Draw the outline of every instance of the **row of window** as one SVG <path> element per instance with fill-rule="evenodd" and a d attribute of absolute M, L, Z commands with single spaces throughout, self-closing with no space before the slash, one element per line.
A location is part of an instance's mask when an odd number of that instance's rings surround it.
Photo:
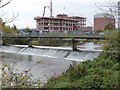
<path fill-rule="evenodd" d="M 75 24 L 71 24 L 61 23 L 38 23 L 39 26 L 45 25 L 46 26 L 52 25 L 53 26 L 75 26 Z"/>
<path fill-rule="evenodd" d="M 79 23 L 77 21 L 75 22 L 53 22 L 43 21 L 39 21 L 36 23 L 51 23 L 49 24 L 53 23 L 54 25 L 54 23 L 63 24 L 63 23 L 68 24 L 72 24 Z M 84 22 L 79 22 L 81 23 L 86 23 Z"/>

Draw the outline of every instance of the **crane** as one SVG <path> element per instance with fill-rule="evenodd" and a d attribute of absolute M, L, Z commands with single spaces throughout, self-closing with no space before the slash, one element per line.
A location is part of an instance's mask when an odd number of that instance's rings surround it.
<path fill-rule="evenodd" d="M 50 6 L 44 6 L 43 17 L 45 16 L 45 9 L 48 8 L 50 9 L 50 17 L 52 17 L 52 0 L 50 0 Z"/>
<path fill-rule="evenodd" d="M 45 16 L 45 11 L 46 7 L 50 8 L 48 7 L 50 6 L 44 6 L 43 17 Z"/>

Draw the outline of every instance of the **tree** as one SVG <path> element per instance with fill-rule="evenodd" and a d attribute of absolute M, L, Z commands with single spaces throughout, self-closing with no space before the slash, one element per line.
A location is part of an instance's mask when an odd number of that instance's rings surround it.
<path fill-rule="evenodd" d="M 113 15 L 114 16 L 116 20 L 116 23 L 118 26 L 119 29 L 120 27 L 119 23 L 120 25 L 119 21 L 120 23 L 120 0 L 103 0 L 105 1 L 101 3 L 97 2 L 95 4 L 97 8 L 103 12 L 109 13 Z"/>
<path fill-rule="evenodd" d="M 2 33 L 17 33 L 17 30 L 14 25 L 12 28 L 9 26 L 4 26 L 3 29 Z"/>
<path fill-rule="evenodd" d="M 2 17 L 0 17 L 0 31 L 1 35 L 3 33 L 16 33 L 17 29 L 15 25 L 11 28 L 10 27 L 5 25 L 5 24 L 13 22 L 19 15 L 19 14 L 15 16 L 14 13 L 11 15 L 13 16 L 8 19 L 3 20 Z M 11 3 L 12 0 L 8 0 L 7 2 L 3 2 L 3 0 L 0 0 L 0 9 L 6 6 Z M 4 14 L 2 15 L 1 16 L 2 16 L 6 15 Z"/>
<path fill-rule="evenodd" d="M 10 0 L 3 4 L 3 0 L 0 0 L 0 9 L 4 7 L 10 3 L 11 3 L 11 0 Z M 2 28 L 5 23 L 5 21 L 4 23 L 1 17 L 0 18 L 0 31 L 2 31 Z"/>
<path fill-rule="evenodd" d="M 15 16 L 13 12 L 13 14 L 12 17 L 8 19 L 3 21 L 3 20 L 0 20 L 0 31 L 2 28 L 3 23 L 4 24 L 13 22 L 19 15 L 19 14 Z M 3 0 L 0 0 L 0 9 L 6 6 L 11 3 L 12 0 L 8 0 L 8 1 L 4 3 Z M 0 17 L 0 19 L 2 19 L 2 17 L 1 16 L 4 16 L 5 14 L 1 15 Z"/>
<path fill-rule="evenodd" d="M 0 8 L 2 8 L 9 4 L 9 2 L 10 4 L 12 0 L 10 0 L 3 4 L 2 3 L 3 0 L 0 0 L 1 6 L 0 4 Z"/>
<path fill-rule="evenodd" d="M 120 0 L 109 0 L 107 1 L 105 0 L 103 4 L 103 1 L 102 3 L 96 2 L 95 4 L 98 8 L 99 9 L 103 11 L 108 13 L 112 13 L 113 15 L 117 15 L 118 13 L 118 1 Z"/>
<path fill-rule="evenodd" d="M 105 30 L 114 30 L 115 28 L 115 27 L 112 23 L 108 23 L 105 27 Z"/>

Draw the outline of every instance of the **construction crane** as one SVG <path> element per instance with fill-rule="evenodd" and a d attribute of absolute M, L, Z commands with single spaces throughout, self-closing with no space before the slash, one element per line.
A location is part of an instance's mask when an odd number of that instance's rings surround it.
<path fill-rule="evenodd" d="M 50 6 L 44 6 L 43 17 L 45 16 L 45 11 L 46 7 L 50 8 L 48 7 Z"/>
<path fill-rule="evenodd" d="M 45 16 L 45 12 L 46 8 L 49 8 L 50 10 L 50 17 L 52 17 L 52 0 L 50 0 L 50 6 L 44 6 L 43 17 Z"/>

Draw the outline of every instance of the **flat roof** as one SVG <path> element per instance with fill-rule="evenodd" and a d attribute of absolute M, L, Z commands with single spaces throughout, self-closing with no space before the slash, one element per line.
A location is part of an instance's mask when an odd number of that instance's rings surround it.
<path fill-rule="evenodd" d="M 96 18 L 113 18 L 115 17 L 111 14 L 107 13 L 97 13 L 97 14 L 93 16 Z"/>
<path fill-rule="evenodd" d="M 62 20 L 72 20 L 72 21 L 79 21 L 78 19 L 75 19 L 75 17 L 40 17 L 39 16 L 34 18 L 35 20 L 38 20 L 38 19 L 62 19 Z M 83 17 L 79 17 L 79 18 L 82 18 L 83 19 L 83 18 L 86 19 L 86 18 Z M 78 18 L 78 17 L 77 18 Z"/>

